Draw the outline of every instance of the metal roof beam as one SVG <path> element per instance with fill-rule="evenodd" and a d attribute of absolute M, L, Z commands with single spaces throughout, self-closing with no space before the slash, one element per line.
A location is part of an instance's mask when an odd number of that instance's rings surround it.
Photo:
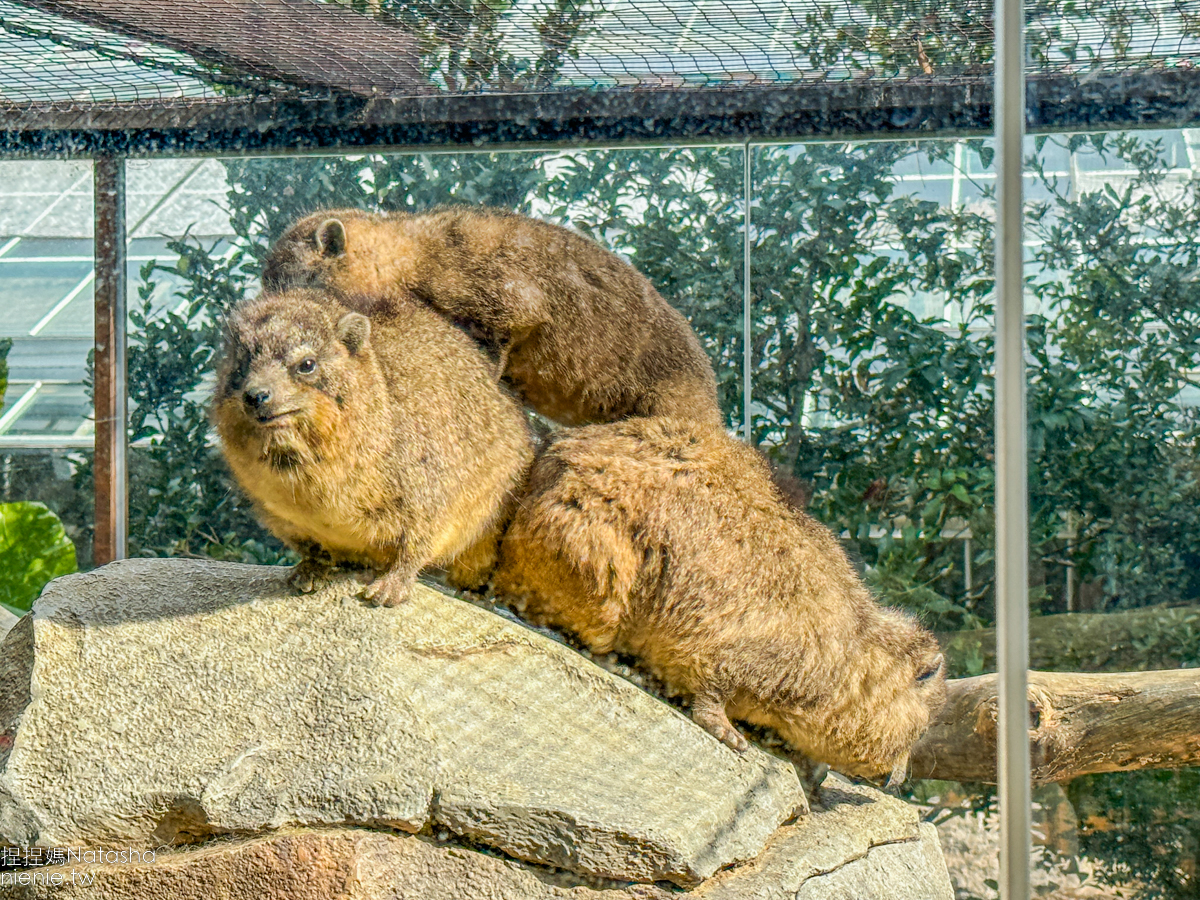
<path fill-rule="evenodd" d="M 147 103 L 0 104 L 0 156 L 162 155 L 337 151 L 366 147 L 398 149 L 578 146 L 589 144 L 645 144 L 841 139 L 913 139 L 991 134 L 993 85 L 983 76 L 955 79 L 924 77 L 892 82 L 863 79 L 771 86 L 584 90 L 367 100 L 345 97 L 306 100 L 242 97 L 200 100 L 178 99 Z M 1027 87 L 1027 129 L 1030 133 L 1184 127 L 1200 121 L 1200 70 L 1174 69 L 1130 73 L 1030 76 Z"/>

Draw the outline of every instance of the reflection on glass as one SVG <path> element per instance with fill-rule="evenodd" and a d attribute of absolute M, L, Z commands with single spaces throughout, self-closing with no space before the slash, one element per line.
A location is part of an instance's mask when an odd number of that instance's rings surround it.
<path fill-rule="evenodd" d="M 754 439 L 813 511 L 842 535 L 870 583 L 886 602 L 912 610 L 944 634 L 952 674 L 966 676 L 994 670 L 992 358 L 993 155 L 988 141 L 754 146 L 751 245 L 753 266 L 751 408 Z M 1158 606 L 1200 600 L 1200 508 L 1195 467 L 1199 305 L 1194 289 L 1196 196 L 1191 132 L 1030 138 L 1027 195 L 1033 665 L 1043 669 L 1121 671 L 1196 665 L 1196 653 L 1172 616 L 1170 630 L 1155 625 Z M 287 556 L 254 522 L 213 447 L 204 410 L 220 312 L 251 291 L 267 244 L 298 216 L 324 206 L 414 211 L 445 203 L 486 203 L 570 223 L 626 256 L 690 319 L 714 361 L 730 430 L 742 420 L 742 146 L 699 149 L 173 161 L 130 164 L 130 207 L 132 420 L 131 538 L 138 554 L 193 553 L 273 563 Z M 1087 776 L 1036 791 L 1044 877 L 1113 881 L 1187 895 L 1196 838 L 1193 772 Z M 949 814 L 991 808 L 989 788 L 926 782 L 913 790 L 939 820 L 962 890 L 989 897 L 996 819 Z"/>
<path fill-rule="evenodd" d="M 92 200 L 91 167 L 89 162 L 0 161 L 0 602 L 16 613 L 26 611 L 48 578 L 91 566 L 93 503 L 91 474 L 92 404 L 85 385 L 88 355 L 92 345 Z"/>

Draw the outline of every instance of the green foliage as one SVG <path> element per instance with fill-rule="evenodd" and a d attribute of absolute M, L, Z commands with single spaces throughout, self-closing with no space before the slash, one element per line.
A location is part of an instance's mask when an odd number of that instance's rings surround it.
<path fill-rule="evenodd" d="M 577 57 L 577 43 L 591 31 L 601 6 L 593 0 L 552 0 L 520 7 L 512 0 L 333 0 L 367 15 L 388 15 L 416 36 L 423 69 L 432 83 L 452 92 L 472 92 L 486 89 L 544 88 L 552 84 L 565 59 Z M 537 36 L 538 46 L 514 46 L 513 33 Z"/>
<path fill-rule="evenodd" d="M 54 578 L 77 571 L 74 545 L 68 537 L 59 518 L 43 504 L 32 502 L 0 503 L 0 605 L 17 614 L 22 614 L 30 608 L 45 584 Z"/>
<path fill-rule="evenodd" d="M 12 340 L 9 338 L 0 339 L 0 407 L 2 407 L 4 398 L 7 390 L 8 372 L 7 357 L 12 345 Z"/>
<path fill-rule="evenodd" d="M 805 28 L 798 30 L 797 49 L 818 70 L 828 75 L 867 75 L 879 78 L 928 75 L 978 74 L 990 70 L 994 48 L 994 4 L 985 0 L 956 0 L 950 4 L 933 0 L 871 1 L 852 5 L 818 3 L 805 14 Z M 1137 55 L 1132 38 L 1140 28 L 1162 29 L 1161 11 L 1138 0 L 1118 0 L 1101 4 L 1080 4 L 1072 0 L 1033 0 L 1025 5 L 1027 53 L 1034 67 L 1077 69 L 1142 59 L 1162 65 L 1161 49 Z M 1184 29 L 1196 27 L 1185 22 Z"/>
<path fill-rule="evenodd" d="M 1111 186 L 1074 197 L 1036 163 L 1032 166 L 1050 199 L 1033 205 L 1026 226 L 1039 244 L 1029 288 L 1042 310 L 1029 329 L 1030 377 L 1031 529 L 1043 562 L 1052 563 L 1063 543 L 1054 539 L 1068 510 L 1074 532 L 1070 554 L 1084 580 L 1103 579 L 1114 604 L 1125 607 L 1200 597 L 1200 470 L 1196 464 L 1200 425 L 1196 407 L 1183 406 L 1180 395 L 1191 385 L 1200 357 L 1200 288 L 1193 277 L 1200 259 L 1200 186 L 1167 179 L 1159 145 L 1128 137 L 1074 136 L 1065 147 L 1116 155 L 1138 173 L 1120 193 Z"/>
<path fill-rule="evenodd" d="M 1141 886 L 1137 896 L 1142 900 L 1161 900 L 1196 897 L 1200 884 L 1197 878 L 1197 859 L 1200 854 L 1200 811 L 1193 799 L 1200 795 L 1200 769 L 1119 773 L 1086 776 L 1073 780 L 1066 789 L 1080 822 L 1080 850 L 1099 862 L 1099 876 L 1108 883 L 1119 884 L 1135 881 Z"/>
<path fill-rule="evenodd" d="M 17 614 L 27 611 L 46 583 L 56 577 L 76 571 L 75 547 L 68 537 L 59 518 L 43 504 L 30 502 L 0 503 L 0 605 Z M 7 355 L 12 345 L 11 339 L 0 339 L 0 408 L 6 395 L 8 374 Z"/>

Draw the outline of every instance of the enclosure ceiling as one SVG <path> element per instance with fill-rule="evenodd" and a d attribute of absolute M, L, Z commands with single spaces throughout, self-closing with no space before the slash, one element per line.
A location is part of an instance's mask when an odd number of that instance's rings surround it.
<path fill-rule="evenodd" d="M 472 0 L 171 0 L 0 0 L 0 152 L 14 155 L 251 151 L 393 145 L 764 139 L 832 135 L 910 135 L 984 132 L 991 128 L 991 1 L 898 3 L 863 0 L 521 0 L 505 3 Z M 1028 5 L 1029 127 L 1035 131 L 1190 125 L 1200 114 L 1200 0 L 1133 0 L 1088 4 L 1052 2 Z"/>

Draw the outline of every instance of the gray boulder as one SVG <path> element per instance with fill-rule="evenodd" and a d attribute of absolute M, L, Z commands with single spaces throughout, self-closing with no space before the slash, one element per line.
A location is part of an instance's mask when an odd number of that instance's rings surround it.
<path fill-rule="evenodd" d="M 877 900 L 953 900 L 954 895 L 935 827 L 921 821 L 916 808 L 871 788 L 853 784 L 834 774 L 821 787 L 820 801 L 809 818 L 780 828 L 756 860 L 720 873 L 692 893 L 705 900 Z"/>
<path fill-rule="evenodd" d="M 282 584 L 283 569 L 186 560 L 129 560 L 54 581 L 0 648 L 0 842 L 55 847 L 154 847 L 221 834 L 251 834 L 297 826 L 356 825 L 416 832 L 431 824 L 495 848 L 512 857 L 626 881 L 697 883 L 728 865 L 756 857 L 780 824 L 805 807 L 793 768 L 757 750 L 735 754 L 674 710 L 553 641 L 476 607 L 420 586 L 399 609 L 368 608 L 353 597 L 355 583 L 345 580 L 313 595 L 297 596 Z"/>
<path fill-rule="evenodd" d="M 5 608 L 0 607 L 0 640 L 3 640 L 4 637 L 18 621 L 18 617 L 14 615 Z"/>
<path fill-rule="evenodd" d="M 656 885 L 603 883 L 495 857 L 447 842 L 407 835 L 344 828 L 294 831 L 235 841 L 216 841 L 198 849 L 158 852 L 153 859 L 114 864 L 89 864 L 73 861 L 63 866 L 0 874 L 0 899 L 18 900 L 210 900 L 217 884 L 226 900 L 513 900 L 667 900 L 676 894 Z M 834 778 L 822 792 L 822 804 L 800 823 L 779 829 L 757 861 L 723 871 L 690 893 L 694 900 L 950 900 L 953 895 L 933 825 L 919 823 L 914 809 L 870 789 L 850 786 Z"/>

